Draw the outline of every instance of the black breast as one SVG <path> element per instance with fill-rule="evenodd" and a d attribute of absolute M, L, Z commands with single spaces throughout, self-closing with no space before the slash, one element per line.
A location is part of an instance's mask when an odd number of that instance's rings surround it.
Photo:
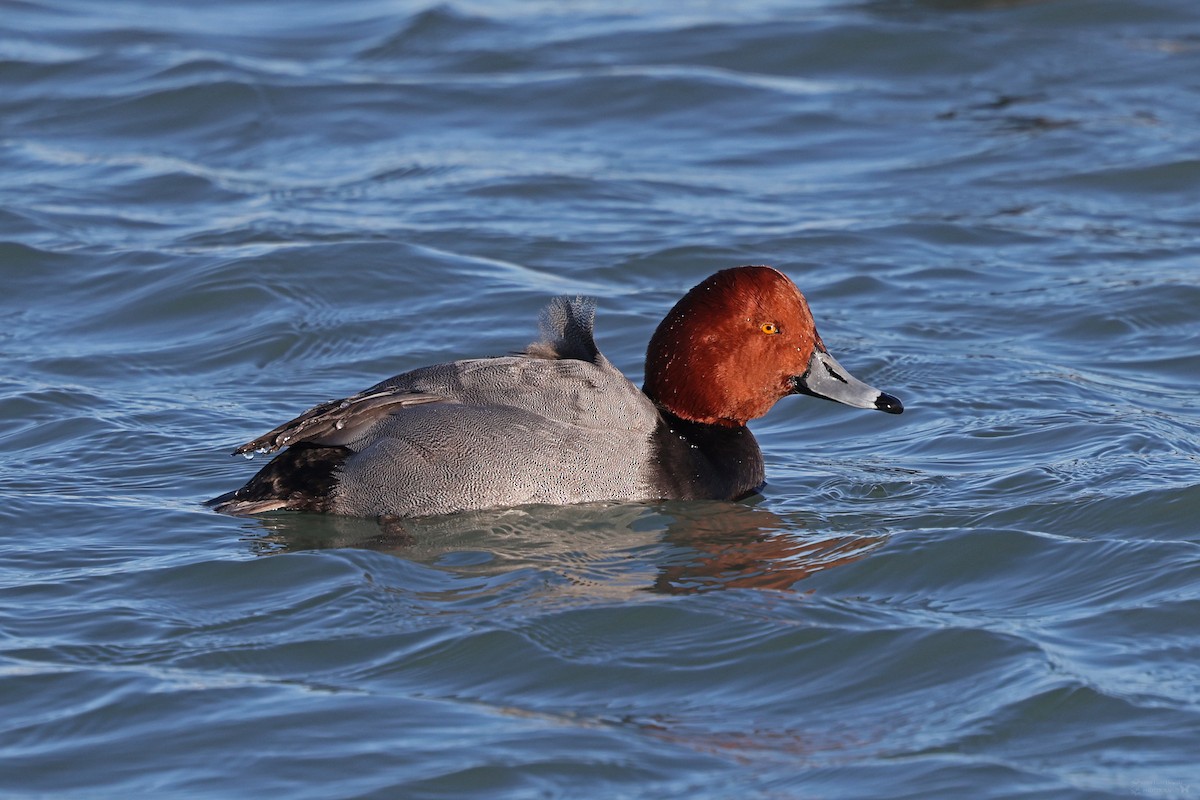
<path fill-rule="evenodd" d="M 752 433 L 745 426 L 729 427 L 686 421 L 660 409 L 660 419 L 653 437 L 655 457 L 650 478 L 653 486 L 660 490 L 664 499 L 713 499 L 736 500 L 755 493 L 765 484 L 764 464 L 760 448 Z"/>

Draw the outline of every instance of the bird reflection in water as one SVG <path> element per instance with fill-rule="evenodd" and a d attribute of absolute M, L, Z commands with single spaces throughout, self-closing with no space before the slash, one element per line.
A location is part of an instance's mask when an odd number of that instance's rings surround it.
<path fill-rule="evenodd" d="M 787 590 L 815 573 L 854 562 L 882 546 L 889 537 L 878 531 L 833 530 L 827 521 L 797 512 L 783 515 L 745 503 L 691 501 L 659 504 L 609 504 L 533 507 L 392 522 L 330 516 L 287 513 L 258 517 L 246 523 L 255 529 L 247 539 L 255 553 L 262 555 L 333 548 L 352 548 L 386 552 L 419 564 L 468 576 L 495 576 L 521 569 L 545 570 L 566 580 L 556 582 L 560 590 L 604 595 L 641 591 L 669 594 L 688 594 L 739 588 Z"/>

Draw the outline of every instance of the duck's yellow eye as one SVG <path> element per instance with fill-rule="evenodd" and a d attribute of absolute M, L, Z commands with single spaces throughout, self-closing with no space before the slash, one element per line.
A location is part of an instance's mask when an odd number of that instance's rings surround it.
<path fill-rule="evenodd" d="M 779 329 L 777 325 L 771 322 L 767 322 L 762 324 L 760 328 L 763 333 L 772 335 L 779 333 Z"/>

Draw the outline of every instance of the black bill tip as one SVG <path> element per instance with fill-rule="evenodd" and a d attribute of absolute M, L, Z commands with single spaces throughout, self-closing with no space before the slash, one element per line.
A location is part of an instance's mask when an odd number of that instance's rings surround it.
<path fill-rule="evenodd" d="M 875 408 L 890 414 L 901 414 L 904 410 L 901 402 L 897 397 L 881 391 L 875 402 Z"/>

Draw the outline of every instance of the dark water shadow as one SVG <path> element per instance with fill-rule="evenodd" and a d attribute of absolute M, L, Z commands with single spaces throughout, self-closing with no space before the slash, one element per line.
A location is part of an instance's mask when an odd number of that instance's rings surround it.
<path fill-rule="evenodd" d="M 256 517 L 264 532 L 247 539 L 254 552 L 261 555 L 338 548 L 352 548 L 383 552 L 431 567 L 464 575 L 489 576 L 530 568 L 551 571 L 576 586 L 602 590 L 633 590 L 667 594 L 691 594 L 741 588 L 788 590 L 815 573 L 857 561 L 885 544 L 889 536 L 880 531 L 832 530 L 825 520 L 798 513 L 780 514 L 746 503 L 708 502 L 673 502 L 661 504 L 603 504 L 568 506 L 539 506 L 471 513 L 382 524 L 374 520 L 289 513 Z"/>

